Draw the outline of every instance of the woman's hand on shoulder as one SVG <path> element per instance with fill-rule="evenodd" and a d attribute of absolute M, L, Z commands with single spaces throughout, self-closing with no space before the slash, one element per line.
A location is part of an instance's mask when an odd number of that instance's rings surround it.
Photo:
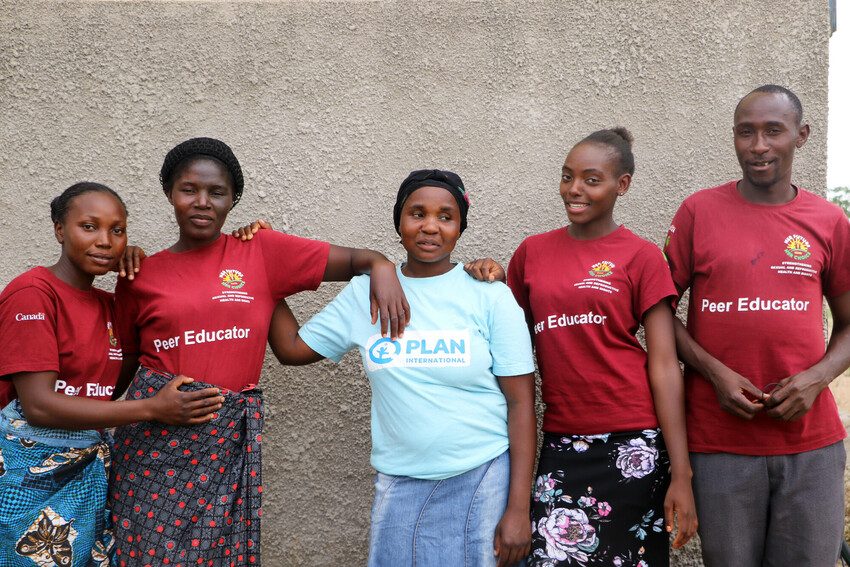
<path fill-rule="evenodd" d="M 482 281 L 490 283 L 497 281 L 505 282 L 506 278 L 506 273 L 502 265 L 493 259 L 488 257 L 474 260 L 465 264 L 464 267 L 465 271 L 476 280 Z"/>
<path fill-rule="evenodd" d="M 673 479 L 667 491 L 664 503 L 664 511 L 666 531 L 672 534 L 674 525 L 674 515 L 676 520 L 677 533 L 672 543 L 673 548 L 678 549 L 685 545 L 697 532 L 698 522 L 694 497 L 690 478 L 683 477 Z"/>
<path fill-rule="evenodd" d="M 181 375 L 174 378 L 159 391 L 154 397 L 150 398 L 153 412 L 153 420 L 172 425 L 193 425 L 206 423 L 214 419 L 216 411 L 222 407 L 224 398 L 218 388 L 209 388 L 193 391 L 180 391 L 180 387 L 186 384 L 192 383 L 195 379 Z"/>
<path fill-rule="evenodd" d="M 141 261 L 146 257 L 146 253 L 141 247 L 133 245 L 128 245 L 125 249 L 124 253 L 119 259 L 116 267 L 119 277 L 125 277 L 129 280 L 133 280 L 135 276 L 139 271 L 141 266 Z"/>
<path fill-rule="evenodd" d="M 401 337 L 410 320 L 410 307 L 397 276 L 395 265 L 385 259 L 373 265 L 370 275 L 370 303 L 371 321 L 373 325 L 380 321 L 380 331 L 382 336 L 388 336 L 394 341 Z"/>
<path fill-rule="evenodd" d="M 273 229 L 272 225 L 267 221 L 263 219 L 259 219 L 249 224 L 234 230 L 231 233 L 233 237 L 238 238 L 243 241 L 251 240 L 258 231 L 264 229 Z"/>
<path fill-rule="evenodd" d="M 505 567 L 514 565 L 528 556 L 531 548 L 531 522 L 528 510 L 513 510 L 509 507 L 505 512 L 496 528 L 494 542 L 494 554 L 497 558 L 497 567 Z"/>

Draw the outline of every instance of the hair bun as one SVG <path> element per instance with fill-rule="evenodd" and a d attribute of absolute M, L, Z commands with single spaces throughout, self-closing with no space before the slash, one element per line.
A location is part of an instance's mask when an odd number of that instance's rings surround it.
<path fill-rule="evenodd" d="M 614 133 L 621 137 L 624 140 L 631 146 L 634 140 L 633 136 L 629 131 L 629 130 L 621 126 L 617 126 L 609 129 Z"/>

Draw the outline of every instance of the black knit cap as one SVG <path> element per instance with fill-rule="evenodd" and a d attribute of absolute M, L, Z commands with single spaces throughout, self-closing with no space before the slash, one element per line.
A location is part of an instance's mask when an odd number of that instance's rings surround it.
<path fill-rule="evenodd" d="M 243 192 L 244 182 L 242 171 L 239 162 L 227 144 L 214 138 L 200 137 L 190 139 L 179 144 L 169 151 L 164 160 L 160 173 L 160 181 L 166 194 L 170 191 L 174 176 L 180 165 L 193 158 L 204 157 L 212 158 L 220 162 L 230 174 L 233 184 L 233 207 L 237 204 Z"/>
<path fill-rule="evenodd" d="M 459 207 L 461 217 L 460 232 L 464 231 L 467 226 L 467 216 L 470 203 L 469 197 L 461 179 L 458 175 L 450 171 L 434 169 L 424 169 L 411 172 L 401 184 L 399 188 L 393 212 L 393 216 L 396 232 L 400 234 L 399 228 L 402 208 L 408 197 L 418 188 L 429 186 L 440 187 L 449 191 L 454 197 Z"/>

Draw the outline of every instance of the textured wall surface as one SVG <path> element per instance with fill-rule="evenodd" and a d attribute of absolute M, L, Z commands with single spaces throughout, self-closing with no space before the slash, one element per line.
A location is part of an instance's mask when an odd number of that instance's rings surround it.
<path fill-rule="evenodd" d="M 789 85 L 802 98 L 814 135 L 798 155 L 796 181 L 818 192 L 825 188 L 826 150 L 828 12 L 824 0 L 677 0 L 645 2 L 593 0 L 454 2 L 0 2 L 0 287 L 28 267 L 54 262 L 58 252 L 49 221 L 48 200 L 72 183 L 85 178 L 107 183 L 124 195 L 130 209 L 130 239 L 153 252 L 174 242 L 177 229 L 156 177 L 164 155 L 175 143 L 196 135 L 218 136 L 232 145 L 246 172 L 246 196 L 229 217 L 228 229 L 260 216 L 291 233 L 381 250 L 395 260 L 402 258 L 390 218 L 397 183 L 413 168 L 438 167 L 459 171 L 472 195 L 471 223 L 455 255 L 459 261 L 487 254 L 506 261 L 522 238 L 566 223 L 557 188 L 560 165 L 570 145 L 594 129 L 622 123 L 634 133 L 637 170 L 632 189 L 618 207 L 618 219 L 643 236 L 659 242 L 680 201 L 692 191 L 736 177 L 738 169 L 731 143 L 731 112 L 738 98 L 762 82 Z M 263 556 L 267 565 L 363 565 L 373 473 L 369 466 L 369 391 L 358 358 L 349 354 L 338 367 L 326 362 L 307 369 L 284 369 L 268 358 L 263 379 L 268 402 L 264 470 L 266 487 Z M 317 293 L 296 297 L 292 303 L 301 318 L 313 313 L 341 287 L 327 284 Z M 676 558 L 679 565 L 697 565 L 693 550 Z"/>

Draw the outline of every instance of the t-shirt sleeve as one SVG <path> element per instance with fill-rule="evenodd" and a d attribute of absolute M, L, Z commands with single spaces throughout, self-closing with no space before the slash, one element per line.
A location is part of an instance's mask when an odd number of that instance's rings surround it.
<path fill-rule="evenodd" d="M 636 320 L 641 321 L 648 310 L 662 300 L 669 297 L 676 298 L 678 294 L 671 277 L 670 270 L 660 250 L 653 244 L 647 243 L 635 257 L 631 278 L 632 284 L 632 304 Z"/>
<path fill-rule="evenodd" d="M 509 263 L 507 277 L 507 283 L 517 303 L 526 314 L 530 314 L 528 291 L 525 281 L 525 265 L 527 249 L 526 241 L 523 241 L 514 253 Z"/>
<path fill-rule="evenodd" d="M 837 220 L 832 240 L 831 252 L 824 280 L 824 295 L 829 298 L 836 297 L 850 290 L 850 242 L 850 219 L 845 216 L 842 211 L 841 218 Z"/>
<path fill-rule="evenodd" d="M 343 355 L 355 346 L 353 339 L 353 330 L 354 318 L 362 316 L 358 307 L 358 287 L 354 281 L 346 286 L 332 301 L 300 328 L 299 335 L 304 342 L 317 353 L 338 363 L 342 359 Z"/>
<path fill-rule="evenodd" d="M 130 282 L 125 278 L 119 278 L 115 290 L 115 309 L 116 329 L 124 354 L 134 355 L 139 353 L 139 339 L 137 329 L 137 322 L 139 313 L 136 295 L 133 291 Z"/>
<path fill-rule="evenodd" d="M 48 293 L 35 287 L 25 287 L 6 297 L 0 305 L 0 376 L 21 372 L 32 372 L 59 371 L 59 351 L 57 335 L 57 316 L 54 302 Z"/>
<path fill-rule="evenodd" d="M 509 290 L 499 284 L 486 284 L 490 285 L 499 285 L 505 291 L 500 294 L 494 304 L 490 314 L 489 329 L 490 333 L 489 345 L 493 363 L 492 373 L 496 376 L 513 376 L 534 373 L 534 364 L 530 336 L 524 313 Z"/>
<path fill-rule="evenodd" d="M 688 201 L 684 201 L 675 215 L 667 234 L 664 247 L 664 251 L 673 281 L 677 288 L 683 292 L 690 287 L 693 274 L 694 263 L 693 252 L 693 213 Z"/>
<path fill-rule="evenodd" d="M 259 242 L 262 246 L 262 251 L 269 287 L 275 300 L 306 290 L 315 290 L 321 283 L 327 264 L 330 247 L 329 243 L 290 235 L 271 230 L 260 230 L 257 235 L 261 235 Z"/>

